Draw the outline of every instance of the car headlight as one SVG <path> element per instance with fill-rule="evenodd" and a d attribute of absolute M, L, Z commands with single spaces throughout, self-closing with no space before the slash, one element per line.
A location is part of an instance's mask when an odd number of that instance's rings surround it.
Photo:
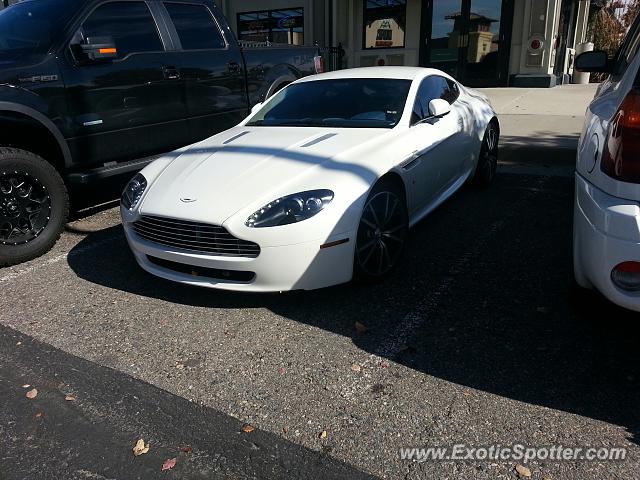
<path fill-rule="evenodd" d="M 252 214 L 245 222 L 245 226 L 258 228 L 285 225 L 302 221 L 312 217 L 318 213 L 333 200 L 334 194 L 331 190 L 314 190 L 294 194 L 282 197 L 271 202 Z"/>
<path fill-rule="evenodd" d="M 138 173 L 133 178 L 127 185 L 122 195 L 121 200 L 122 205 L 129 210 L 133 210 L 137 205 L 147 187 L 147 180 L 142 174 Z"/>

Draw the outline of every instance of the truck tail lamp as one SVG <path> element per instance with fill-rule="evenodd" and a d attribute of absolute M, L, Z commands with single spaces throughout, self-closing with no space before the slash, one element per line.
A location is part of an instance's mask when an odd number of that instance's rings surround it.
<path fill-rule="evenodd" d="M 633 88 L 627 95 L 616 112 L 610 124 L 608 134 L 605 142 L 601 165 L 601 171 L 610 177 L 618 180 L 631 183 L 640 183 L 640 88 Z"/>

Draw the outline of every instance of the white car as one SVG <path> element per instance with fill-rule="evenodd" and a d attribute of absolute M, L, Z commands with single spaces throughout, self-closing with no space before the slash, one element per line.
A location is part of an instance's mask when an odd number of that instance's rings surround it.
<path fill-rule="evenodd" d="M 397 265 L 403 251 L 408 229 L 471 179 L 484 186 L 494 178 L 497 162 L 499 127 L 495 113 L 484 95 L 466 88 L 439 70 L 405 67 L 373 67 L 332 72 L 297 80 L 254 109 L 249 117 L 235 127 L 153 162 L 134 178 L 123 192 L 121 212 L 126 237 L 139 265 L 151 274 L 186 284 L 232 290 L 261 292 L 319 288 L 350 281 L 354 276 L 367 281 L 383 277 Z"/>
<path fill-rule="evenodd" d="M 576 58 L 576 68 L 583 71 L 607 72 L 611 75 L 599 88 L 587 111 L 584 127 L 579 144 L 575 177 L 574 234 L 574 270 L 576 282 L 583 288 L 595 288 L 614 303 L 640 312 L 640 82 L 639 77 L 640 57 L 637 53 L 640 42 L 640 25 L 637 20 L 615 58 L 609 61 L 605 52 L 587 52 Z"/>

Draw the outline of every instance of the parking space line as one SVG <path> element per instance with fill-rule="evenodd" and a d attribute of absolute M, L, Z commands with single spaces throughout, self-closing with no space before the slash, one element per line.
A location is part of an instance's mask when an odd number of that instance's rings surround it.
<path fill-rule="evenodd" d="M 408 313 L 394 330 L 394 334 L 374 350 L 365 361 L 360 364 L 364 373 L 361 377 L 356 377 L 353 382 L 343 388 L 342 396 L 347 398 L 361 394 L 371 386 L 361 380 L 371 378 L 367 373 L 367 368 L 395 358 L 409 345 L 410 339 L 416 335 L 416 331 L 423 327 L 427 320 L 430 312 L 434 311 L 440 303 L 440 299 L 453 288 L 457 276 L 465 271 L 472 262 L 498 232 L 504 228 L 508 220 L 520 211 L 519 206 L 545 190 L 544 185 L 550 176 L 538 178 L 533 188 L 526 190 L 524 195 L 518 202 L 514 203 L 510 214 L 493 222 L 483 235 L 479 237 L 473 247 L 465 252 L 454 262 L 438 285 L 425 296 L 424 300 L 415 310 Z"/>
<path fill-rule="evenodd" d="M 116 235 L 112 235 L 99 241 L 69 252 L 55 256 L 37 264 L 12 272 L 0 277 L 0 284 L 7 282 L 31 273 L 35 271 L 58 263 L 68 258 L 69 256 L 74 255 L 82 254 L 102 246 L 122 237 L 122 233 Z"/>

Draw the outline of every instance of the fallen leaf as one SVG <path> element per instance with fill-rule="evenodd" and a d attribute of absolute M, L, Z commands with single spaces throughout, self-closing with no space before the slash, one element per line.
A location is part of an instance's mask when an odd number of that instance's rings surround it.
<path fill-rule="evenodd" d="M 177 458 L 173 457 L 175 458 L 166 459 L 162 466 L 161 472 L 162 471 L 164 471 L 172 469 L 176 464 L 177 460 Z"/>
<path fill-rule="evenodd" d="M 468 390 L 465 390 L 463 393 L 463 395 L 468 396 L 472 396 L 472 392 Z"/>
<path fill-rule="evenodd" d="M 356 331 L 360 334 L 366 333 L 368 329 L 365 325 L 358 321 L 356 321 L 354 325 Z"/>
<path fill-rule="evenodd" d="M 250 433 L 254 431 L 255 429 L 252 425 L 248 424 L 247 424 L 243 426 L 242 431 L 246 433 Z"/>
<path fill-rule="evenodd" d="M 29 390 L 26 394 L 26 397 L 30 399 L 34 399 L 38 394 L 38 390 L 34 388 L 34 389 Z"/>
<path fill-rule="evenodd" d="M 191 453 L 193 449 L 189 446 L 186 446 L 181 448 L 181 451 L 185 453 Z"/>
<path fill-rule="evenodd" d="M 319 438 L 322 439 L 326 439 L 328 435 L 328 434 L 326 430 L 324 430 L 319 434 Z"/>
<path fill-rule="evenodd" d="M 65 399 L 65 401 L 75 401 L 76 399 L 75 397 L 71 396 L 66 396 Z"/>
<path fill-rule="evenodd" d="M 148 452 L 150 448 L 149 444 L 145 444 L 145 442 L 143 439 L 139 439 L 136 443 L 132 450 L 135 457 L 142 455 L 143 454 L 149 453 Z"/>
<path fill-rule="evenodd" d="M 532 474 L 530 469 L 522 465 L 518 464 L 515 468 L 516 472 L 521 476 L 527 478 L 531 478 Z"/>
<path fill-rule="evenodd" d="M 360 365 L 356 364 L 352 364 L 351 366 L 351 370 L 355 372 L 359 372 L 363 369 L 362 368 Z"/>
<path fill-rule="evenodd" d="M 23 388 L 28 388 L 32 386 L 28 384 L 27 384 L 26 384 L 21 387 Z"/>

